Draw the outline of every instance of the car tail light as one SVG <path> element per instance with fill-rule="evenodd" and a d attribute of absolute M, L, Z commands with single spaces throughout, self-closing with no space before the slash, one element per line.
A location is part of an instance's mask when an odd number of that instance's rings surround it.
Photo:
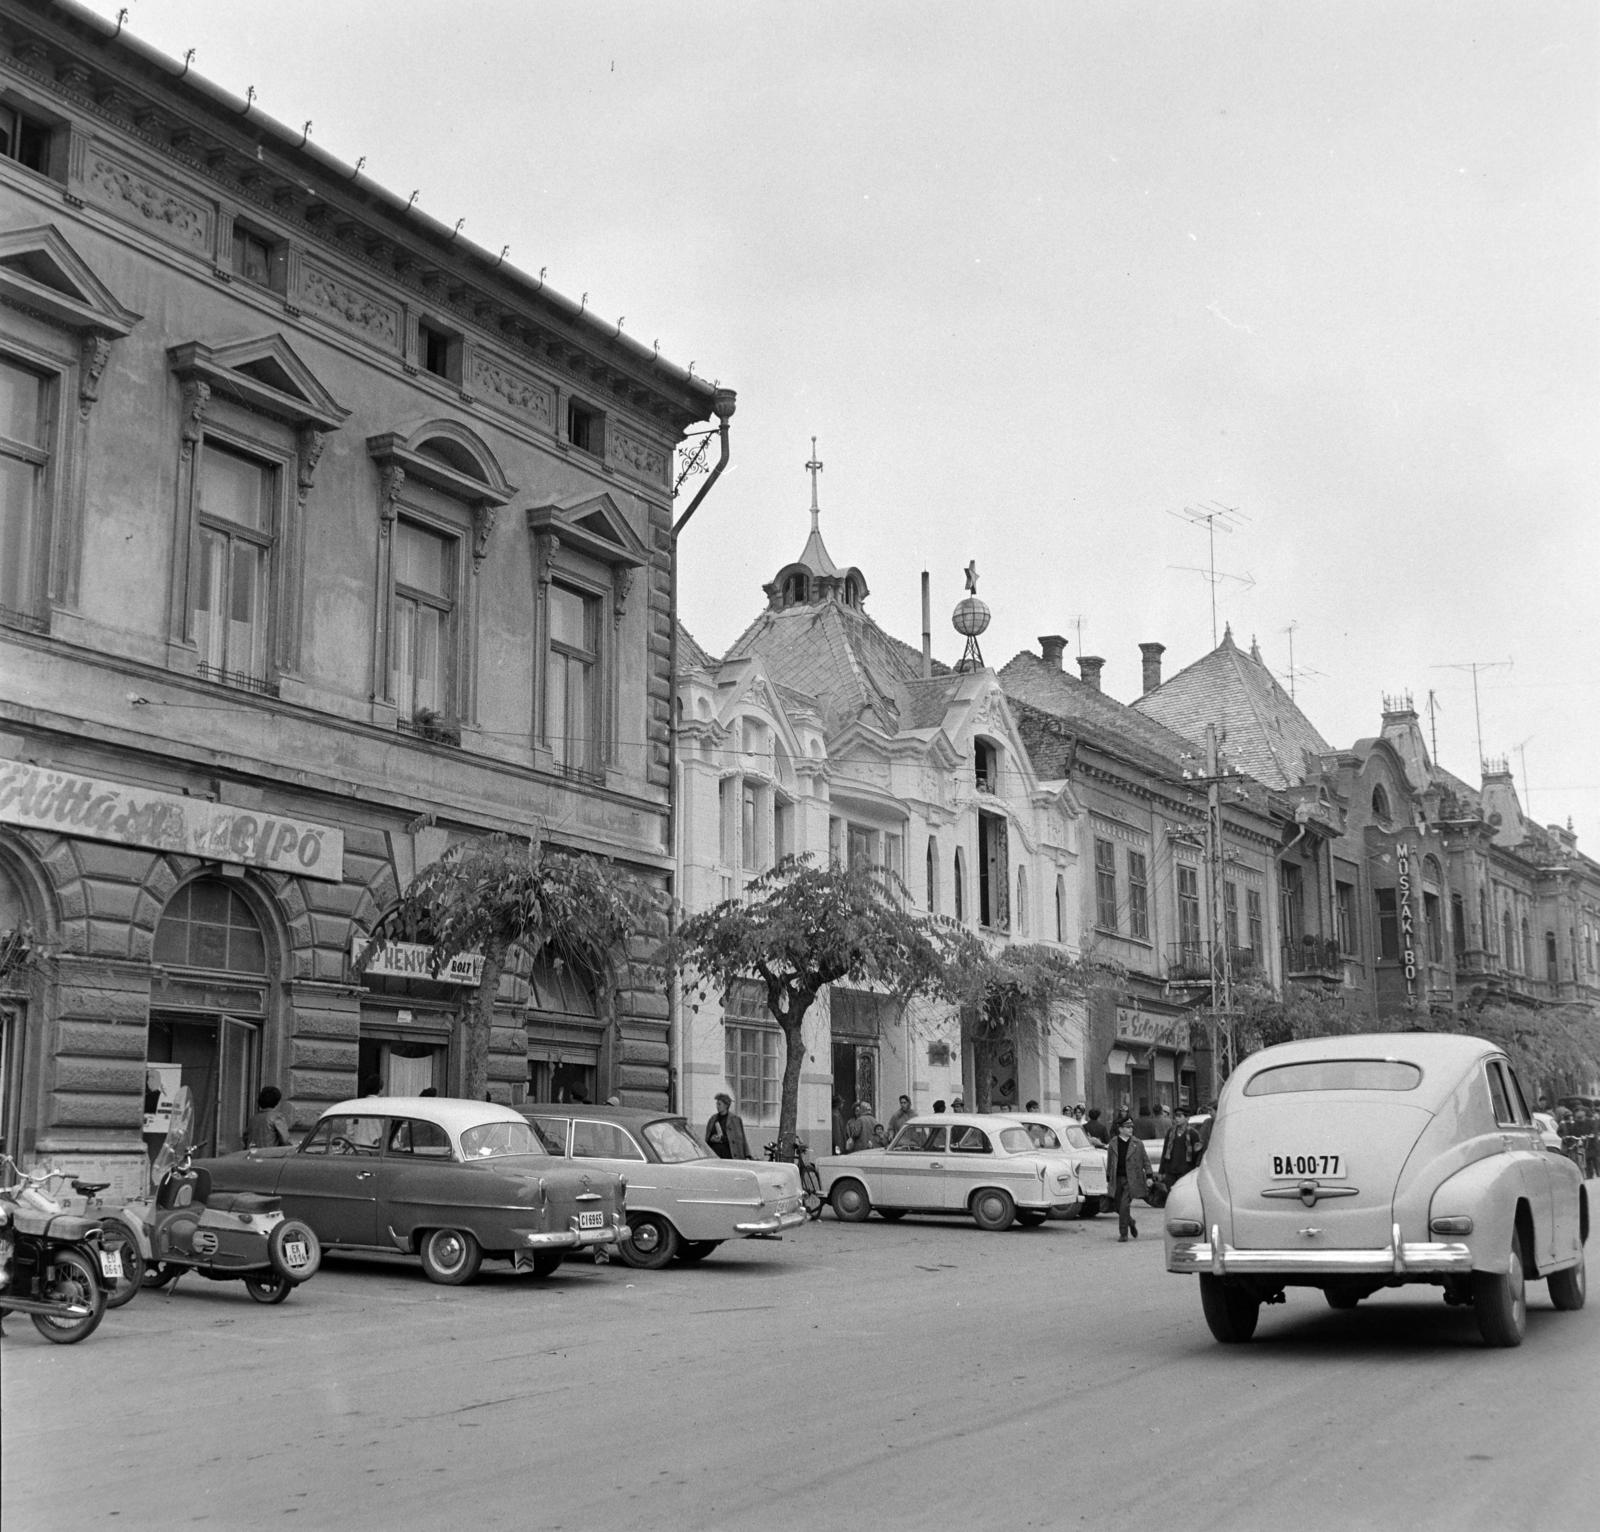
<path fill-rule="evenodd" d="M 1176 1237 L 1195 1237 L 1203 1234 L 1203 1226 L 1199 1221 L 1181 1218 L 1171 1218 L 1166 1221 L 1165 1228 L 1167 1234 Z"/>
<path fill-rule="evenodd" d="M 1468 1215 L 1438 1216 L 1431 1220 L 1430 1229 L 1435 1235 L 1470 1235 L 1474 1229 L 1473 1219 Z"/>
<path fill-rule="evenodd" d="M 625 1175 L 618 1177 L 617 1202 L 618 1208 L 624 1207 L 627 1190 L 627 1180 Z"/>

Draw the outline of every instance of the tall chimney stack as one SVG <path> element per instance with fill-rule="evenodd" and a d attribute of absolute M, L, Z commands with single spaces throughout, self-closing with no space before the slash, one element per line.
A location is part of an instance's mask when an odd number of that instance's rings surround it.
<path fill-rule="evenodd" d="M 1098 691 L 1102 689 L 1101 674 L 1105 661 L 1102 656 L 1079 656 L 1077 661 L 1081 678 L 1084 682 Z"/>
<path fill-rule="evenodd" d="M 1143 685 L 1143 693 L 1147 694 L 1158 688 L 1162 684 L 1161 659 L 1165 646 L 1157 642 L 1139 644 L 1142 657 Z"/>
<path fill-rule="evenodd" d="M 930 578 L 928 570 L 921 573 L 922 633 L 922 646 L 921 675 L 923 679 L 931 679 L 932 671 L 931 640 L 931 611 Z"/>
<path fill-rule="evenodd" d="M 1063 668 L 1063 653 L 1068 641 L 1065 637 L 1058 635 L 1045 635 L 1038 638 L 1044 661 L 1059 670 Z"/>

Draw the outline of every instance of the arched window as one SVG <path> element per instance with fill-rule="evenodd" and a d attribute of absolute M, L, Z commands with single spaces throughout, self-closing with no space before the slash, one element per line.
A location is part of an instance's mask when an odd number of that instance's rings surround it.
<path fill-rule="evenodd" d="M 930 913 L 938 913 L 938 849 L 936 837 L 929 836 L 926 853 L 926 907 Z"/>
<path fill-rule="evenodd" d="M 989 741 L 979 738 L 974 740 L 974 772 L 976 789 L 981 792 L 994 793 L 998 788 L 998 749 Z"/>
<path fill-rule="evenodd" d="M 1026 869 L 1019 866 L 1017 871 L 1016 890 L 1016 929 L 1019 936 L 1026 937 L 1030 934 L 1029 925 L 1030 918 Z"/>
<path fill-rule="evenodd" d="M 1505 967 L 1509 970 L 1516 966 L 1516 948 L 1512 915 L 1508 909 L 1503 912 L 1502 927 L 1502 956 Z"/>
<path fill-rule="evenodd" d="M 1459 958 L 1465 955 L 1467 948 L 1466 920 L 1463 900 L 1460 894 L 1451 894 L 1453 948 L 1455 955 Z"/>
<path fill-rule="evenodd" d="M 1055 938 L 1058 943 L 1065 943 L 1065 881 L 1063 877 L 1058 875 L 1055 882 Z"/>
<path fill-rule="evenodd" d="M 953 902 L 955 919 L 959 922 L 965 921 L 964 859 L 962 849 L 957 847 L 954 854 L 953 875 Z"/>
<path fill-rule="evenodd" d="M 1521 971 L 1531 976 L 1534 967 L 1531 931 L 1529 922 L 1525 916 L 1521 924 Z"/>
<path fill-rule="evenodd" d="M 1479 937 L 1483 949 L 1486 953 L 1492 949 L 1492 931 L 1490 922 L 1489 907 L 1486 890 L 1480 888 L 1478 896 L 1479 910 Z"/>
<path fill-rule="evenodd" d="M 203 879 L 181 887 L 164 910 L 156 929 L 153 958 L 157 964 L 259 975 L 267 973 L 265 944 L 259 924 L 241 896 L 221 880 Z"/>
<path fill-rule="evenodd" d="M 1557 941 L 1554 931 L 1546 931 L 1545 936 L 1547 971 L 1548 980 L 1553 984 L 1559 982 L 1559 969 Z"/>
<path fill-rule="evenodd" d="M 853 576 L 846 578 L 844 590 L 846 604 L 853 608 L 860 606 L 860 590 L 859 583 Z"/>
<path fill-rule="evenodd" d="M 799 572 L 787 577 L 784 583 L 782 598 L 784 607 L 807 602 L 808 590 L 807 577 Z"/>
<path fill-rule="evenodd" d="M 1387 794 L 1381 783 L 1374 787 L 1371 797 L 1371 808 L 1374 817 L 1381 822 L 1388 823 L 1391 817 L 1390 807 Z"/>

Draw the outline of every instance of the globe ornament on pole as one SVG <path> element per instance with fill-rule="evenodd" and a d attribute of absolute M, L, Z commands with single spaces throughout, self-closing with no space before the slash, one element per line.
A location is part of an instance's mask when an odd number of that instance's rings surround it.
<path fill-rule="evenodd" d="M 952 615 L 952 625 L 966 640 L 965 648 L 957 669 L 961 671 L 976 671 L 985 667 L 977 638 L 988 628 L 991 618 L 990 608 L 976 596 L 978 576 L 975 561 L 969 563 L 966 572 L 966 587 L 969 593 L 955 608 Z"/>

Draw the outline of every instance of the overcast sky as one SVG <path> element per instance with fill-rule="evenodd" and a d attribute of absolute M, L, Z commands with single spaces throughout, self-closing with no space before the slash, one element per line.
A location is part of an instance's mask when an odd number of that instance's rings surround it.
<path fill-rule="evenodd" d="M 761 607 L 761 586 L 805 541 L 810 436 L 819 438 L 824 535 L 836 561 L 863 569 L 878 622 L 917 643 L 919 570 L 932 570 L 936 654 L 958 656 L 949 616 L 970 558 L 995 617 L 983 647 L 992 665 L 1055 631 L 1106 659 L 1105 688 L 1128 701 L 1139 691 L 1139 641 L 1164 641 L 1169 674 L 1211 647 L 1206 536 L 1169 512 L 1216 502 L 1250 517 L 1217 546 L 1219 616 L 1285 674 L 1293 623 L 1300 703 L 1334 745 L 1376 732 L 1384 692 L 1436 693 L 1443 764 L 1475 778 L 1471 679 L 1447 664 L 1514 660 L 1481 677 L 1485 753 L 1510 756 L 1540 821 L 1575 819 L 1588 854 L 1600 857 L 1600 348 L 1597 343 L 1596 5 L 1513 0 L 1084 4 L 569 4 L 131 0 L 132 32 L 261 105 L 388 186 L 526 270 L 739 393 L 732 466 L 692 522 L 682 548 L 682 615 L 699 640 L 720 653 Z"/>

